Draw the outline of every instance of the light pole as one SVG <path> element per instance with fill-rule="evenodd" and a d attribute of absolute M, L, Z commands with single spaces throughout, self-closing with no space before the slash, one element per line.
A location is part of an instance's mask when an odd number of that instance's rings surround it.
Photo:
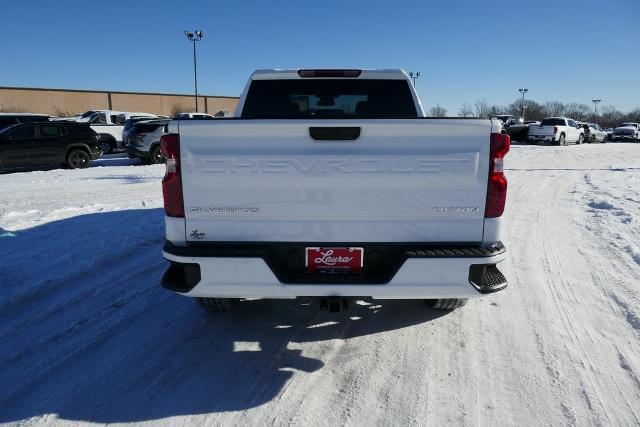
<path fill-rule="evenodd" d="M 599 99 L 592 99 L 592 101 L 594 104 L 594 121 L 596 120 L 597 116 L 597 104 L 601 102 L 603 100 Z"/>
<path fill-rule="evenodd" d="M 196 42 L 201 40 L 205 34 L 200 30 L 196 30 L 195 34 L 189 31 L 184 31 L 185 36 L 193 43 L 193 51 L 194 73 L 194 78 L 195 92 L 194 96 L 195 100 L 195 111 L 198 112 L 198 104 L 197 73 L 196 50 Z"/>
<path fill-rule="evenodd" d="M 420 76 L 420 72 L 416 72 L 414 76 L 414 74 L 413 72 L 409 72 L 409 75 L 413 82 L 414 89 L 416 85 L 416 81 Z"/>
<path fill-rule="evenodd" d="M 525 106 L 524 102 L 525 94 L 530 90 L 527 88 L 521 88 L 517 90 L 522 94 L 522 116 L 523 122 L 525 119 Z"/>

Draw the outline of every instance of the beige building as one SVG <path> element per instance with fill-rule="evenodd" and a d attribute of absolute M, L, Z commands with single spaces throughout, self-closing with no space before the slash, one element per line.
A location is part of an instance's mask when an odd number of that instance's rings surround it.
<path fill-rule="evenodd" d="M 40 113 L 58 116 L 68 116 L 84 112 L 88 110 L 103 109 L 122 111 L 145 112 L 170 116 L 175 113 L 181 111 L 187 112 L 195 111 L 195 100 L 193 95 L 107 91 L 76 90 L 35 88 L 0 87 L 0 112 L 25 112 Z M 238 97 L 198 95 L 198 111 L 213 114 L 223 110 L 232 115 L 238 102 Z"/>

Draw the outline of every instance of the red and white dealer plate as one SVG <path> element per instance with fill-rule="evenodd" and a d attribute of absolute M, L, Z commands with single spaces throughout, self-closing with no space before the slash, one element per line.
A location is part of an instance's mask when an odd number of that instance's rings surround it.
<path fill-rule="evenodd" d="M 307 247 L 305 253 L 305 265 L 308 273 L 313 273 L 320 272 L 343 273 L 361 273 L 363 265 L 363 248 L 355 247 Z"/>

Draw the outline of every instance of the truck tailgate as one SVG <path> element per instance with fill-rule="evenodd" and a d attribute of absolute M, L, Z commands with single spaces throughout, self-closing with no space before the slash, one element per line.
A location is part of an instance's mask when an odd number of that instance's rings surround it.
<path fill-rule="evenodd" d="M 547 126 L 533 125 L 529 127 L 529 136 L 551 136 L 555 135 L 555 127 L 553 126 Z"/>
<path fill-rule="evenodd" d="M 179 122 L 182 178 L 187 241 L 261 241 L 320 242 L 482 242 L 492 121 L 459 119 L 329 120 L 237 120 Z M 359 128 L 360 136 L 354 140 L 314 140 L 310 135 L 310 128 L 320 128 L 320 135 L 335 133 L 335 128 Z"/>

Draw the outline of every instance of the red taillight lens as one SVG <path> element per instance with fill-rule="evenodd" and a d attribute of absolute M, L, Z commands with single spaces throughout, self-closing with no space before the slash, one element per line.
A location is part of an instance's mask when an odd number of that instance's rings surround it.
<path fill-rule="evenodd" d="M 160 150 L 166 161 L 166 172 L 162 181 L 165 215 L 172 217 L 184 217 L 183 195 L 182 190 L 180 163 L 180 143 L 178 134 L 166 134 L 161 137 L 160 144 Z"/>
<path fill-rule="evenodd" d="M 507 181 L 503 173 L 503 159 L 510 149 L 510 139 L 509 135 L 498 133 L 492 133 L 490 143 L 490 155 L 489 174 L 487 188 L 487 194 L 485 210 L 485 218 L 490 218 L 499 217 L 503 214 L 506 200 L 507 188 Z"/>

